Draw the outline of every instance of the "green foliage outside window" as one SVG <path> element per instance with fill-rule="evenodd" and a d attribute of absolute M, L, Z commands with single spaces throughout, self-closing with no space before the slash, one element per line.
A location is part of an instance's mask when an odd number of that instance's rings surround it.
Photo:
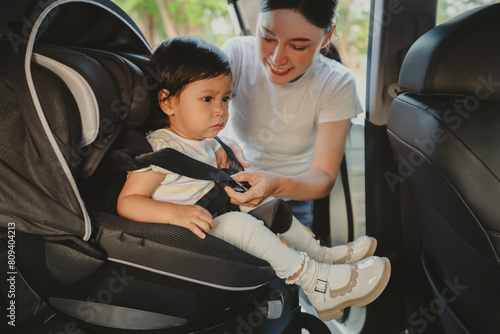
<path fill-rule="evenodd" d="M 233 34 L 227 9 L 227 1 L 223 0 L 114 0 L 114 2 L 130 15 L 139 26 L 152 47 L 164 39 L 170 37 L 181 35 L 191 35 L 198 36 L 214 44 L 219 46 L 229 37 Z"/>
<path fill-rule="evenodd" d="M 226 39 L 234 35 L 227 9 L 227 0 L 114 0 L 123 10 L 129 14 L 139 26 L 152 46 L 153 47 L 163 39 L 179 35 L 193 35 L 198 36 L 220 47 Z M 334 42 L 339 50 L 345 64 L 352 69 L 365 66 L 368 45 L 370 8 L 370 0 L 339 0 L 338 9 L 338 20 L 334 38 Z M 452 17 L 475 7 L 497 2 L 492 0 L 439 0 L 438 5 L 438 11 L 437 24 L 441 23 Z M 250 0 L 239 0 L 243 3 Z"/>

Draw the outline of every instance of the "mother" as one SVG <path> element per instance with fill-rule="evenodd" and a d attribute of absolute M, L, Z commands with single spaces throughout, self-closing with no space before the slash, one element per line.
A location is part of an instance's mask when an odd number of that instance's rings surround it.
<path fill-rule="evenodd" d="M 337 0 L 260 0 L 256 36 L 234 37 L 221 46 L 230 58 L 233 74 L 233 80 L 228 129 L 224 134 L 240 143 L 247 159 L 251 164 L 250 172 L 241 172 L 234 177 L 236 181 L 247 181 L 253 186 L 250 190 L 242 194 L 226 188 L 234 204 L 255 206 L 268 196 L 277 196 L 290 199 L 289 204 L 298 220 L 310 228 L 312 224 L 312 200 L 327 196 L 333 188 L 342 158 L 351 118 L 362 111 L 353 76 L 349 70 L 339 62 L 322 55 L 328 51 L 332 34 L 335 28 Z"/>

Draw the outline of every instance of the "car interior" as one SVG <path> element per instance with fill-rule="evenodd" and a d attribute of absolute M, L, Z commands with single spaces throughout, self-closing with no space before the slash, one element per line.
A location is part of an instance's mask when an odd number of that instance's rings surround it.
<path fill-rule="evenodd" d="M 498 318 L 500 290 L 497 283 L 500 276 L 499 256 L 500 252 L 499 227 L 500 212 L 497 204 L 500 197 L 499 177 L 500 157 L 496 144 L 500 138 L 498 128 L 500 119 L 497 111 L 499 98 L 498 84 L 495 80 L 500 77 L 496 64 L 500 51 L 498 43 L 489 43 L 489 33 L 500 30 L 498 19 L 500 8 L 498 4 L 459 16 L 425 34 L 412 47 L 405 58 L 399 77 L 401 93 L 393 102 L 388 122 L 388 135 L 398 166 L 398 171 L 408 182 L 422 237 L 421 265 L 434 295 L 435 310 L 439 308 L 443 327 L 448 333 L 494 333 L 499 331 L 500 323 Z M 469 61 L 477 54 L 481 54 L 480 61 Z"/>
<path fill-rule="evenodd" d="M 136 156 L 150 151 L 143 128 L 150 106 L 149 91 L 155 83 L 155 71 L 147 65 L 152 49 L 134 20 L 111 0 L 29 0 L 3 5 L 0 11 L 0 181 L 0 282 L 0 333 L 218 333 L 375 333 L 500 333 L 500 210 L 500 130 L 500 70 L 500 2 L 479 6 L 436 26 L 437 0 L 371 0 L 365 121 L 353 120 L 339 177 L 330 196 L 315 202 L 314 232 L 324 244 L 345 243 L 364 233 L 378 239 L 377 255 L 391 259 L 391 279 L 384 293 L 370 305 L 345 309 L 343 317 L 322 323 L 300 289 L 277 278 L 270 264 L 210 235 L 203 241 L 179 226 L 134 222 L 118 216 L 115 203 L 128 171 L 138 168 Z M 228 0 L 239 34 L 251 34 L 250 6 L 243 0 Z"/>

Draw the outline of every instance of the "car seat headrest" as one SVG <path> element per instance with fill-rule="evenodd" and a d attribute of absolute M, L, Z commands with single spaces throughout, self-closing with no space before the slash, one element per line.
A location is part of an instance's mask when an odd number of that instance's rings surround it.
<path fill-rule="evenodd" d="M 88 82 L 84 79 L 80 73 L 68 66 L 55 60 L 43 55 L 35 53 L 33 56 L 33 61 L 54 73 L 65 83 L 75 99 L 77 106 L 79 110 L 85 110 L 84 114 L 80 112 L 82 130 L 80 147 L 86 146 L 93 142 L 97 136 L 99 127 L 99 107 L 93 91 Z"/>
<path fill-rule="evenodd" d="M 500 4 L 496 4 L 478 8 L 465 13 L 432 29 L 418 39 L 409 50 L 404 60 L 399 77 L 399 84 L 402 90 L 424 95 L 439 96 L 458 96 L 464 97 L 471 96 L 492 101 L 500 101 L 500 44 L 497 37 L 500 30 Z"/>
<path fill-rule="evenodd" d="M 80 175 L 85 178 L 91 176 L 107 150 L 121 131 L 125 128 L 134 128 L 142 124 L 149 114 L 150 99 L 148 91 L 144 84 L 144 74 L 134 63 L 116 54 L 98 50 L 79 48 L 72 49 L 50 44 L 37 44 L 34 49 L 33 61 L 54 73 L 66 84 L 77 104 L 81 121 L 81 141 L 75 149 L 81 156 Z M 45 113 L 54 112 L 45 109 Z"/>

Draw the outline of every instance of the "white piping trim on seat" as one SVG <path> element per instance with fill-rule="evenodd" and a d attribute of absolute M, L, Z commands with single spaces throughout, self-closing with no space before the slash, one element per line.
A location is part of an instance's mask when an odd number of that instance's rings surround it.
<path fill-rule="evenodd" d="M 92 89 L 85 79 L 76 71 L 69 67 L 57 61 L 45 56 L 35 53 L 33 56 L 33 60 L 38 64 L 48 69 L 54 73 L 65 82 L 74 97 L 77 104 L 81 120 L 82 130 L 82 136 L 80 146 L 81 148 L 91 143 L 97 138 L 99 127 L 99 107 L 94 93 Z"/>
<path fill-rule="evenodd" d="M 31 65 L 34 43 L 39 29 L 43 21 L 54 8 L 67 3 L 76 2 L 89 3 L 101 7 L 118 18 L 129 27 L 133 29 L 134 33 L 140 38 L 149 49 L 148 44 L 141 35 L 136 32 L 134 28 L 114 12 L 105 6 L 101 4 L 89 1 L 81 0 L 61 0 L 53 3 L 45 8 L 34 23 L 28 39 L 26 50 L 24 66 L 25 66 L 26 78 L 28 86 L 37 114 L 49 141 L 70 184 L 76 197 L 82 211 L 85 227 L 85 231 L 82 237 L 85 241 L 89 240 L 91 233 L 91 221 L 79 192 L 78 188 L 64 157 L 59 147 L 49 126 L 37 95 L 31 72 Z"/>
<path fill-rule="evenodd" d="M 179 275 L 155 269 L 145 266 L 114 258 L 108 258 L 109 261 L 115 262 L 134 267 L 148 271 L 167 276 L 179 279 L 206 286 L 223 290 L 232 291 L 246 291 L 253 290 L 260 287 L 265 284 L 262 284 L 254 286 L 246 287 L 231 287 L 210 283 L 194 279 Z"/>

